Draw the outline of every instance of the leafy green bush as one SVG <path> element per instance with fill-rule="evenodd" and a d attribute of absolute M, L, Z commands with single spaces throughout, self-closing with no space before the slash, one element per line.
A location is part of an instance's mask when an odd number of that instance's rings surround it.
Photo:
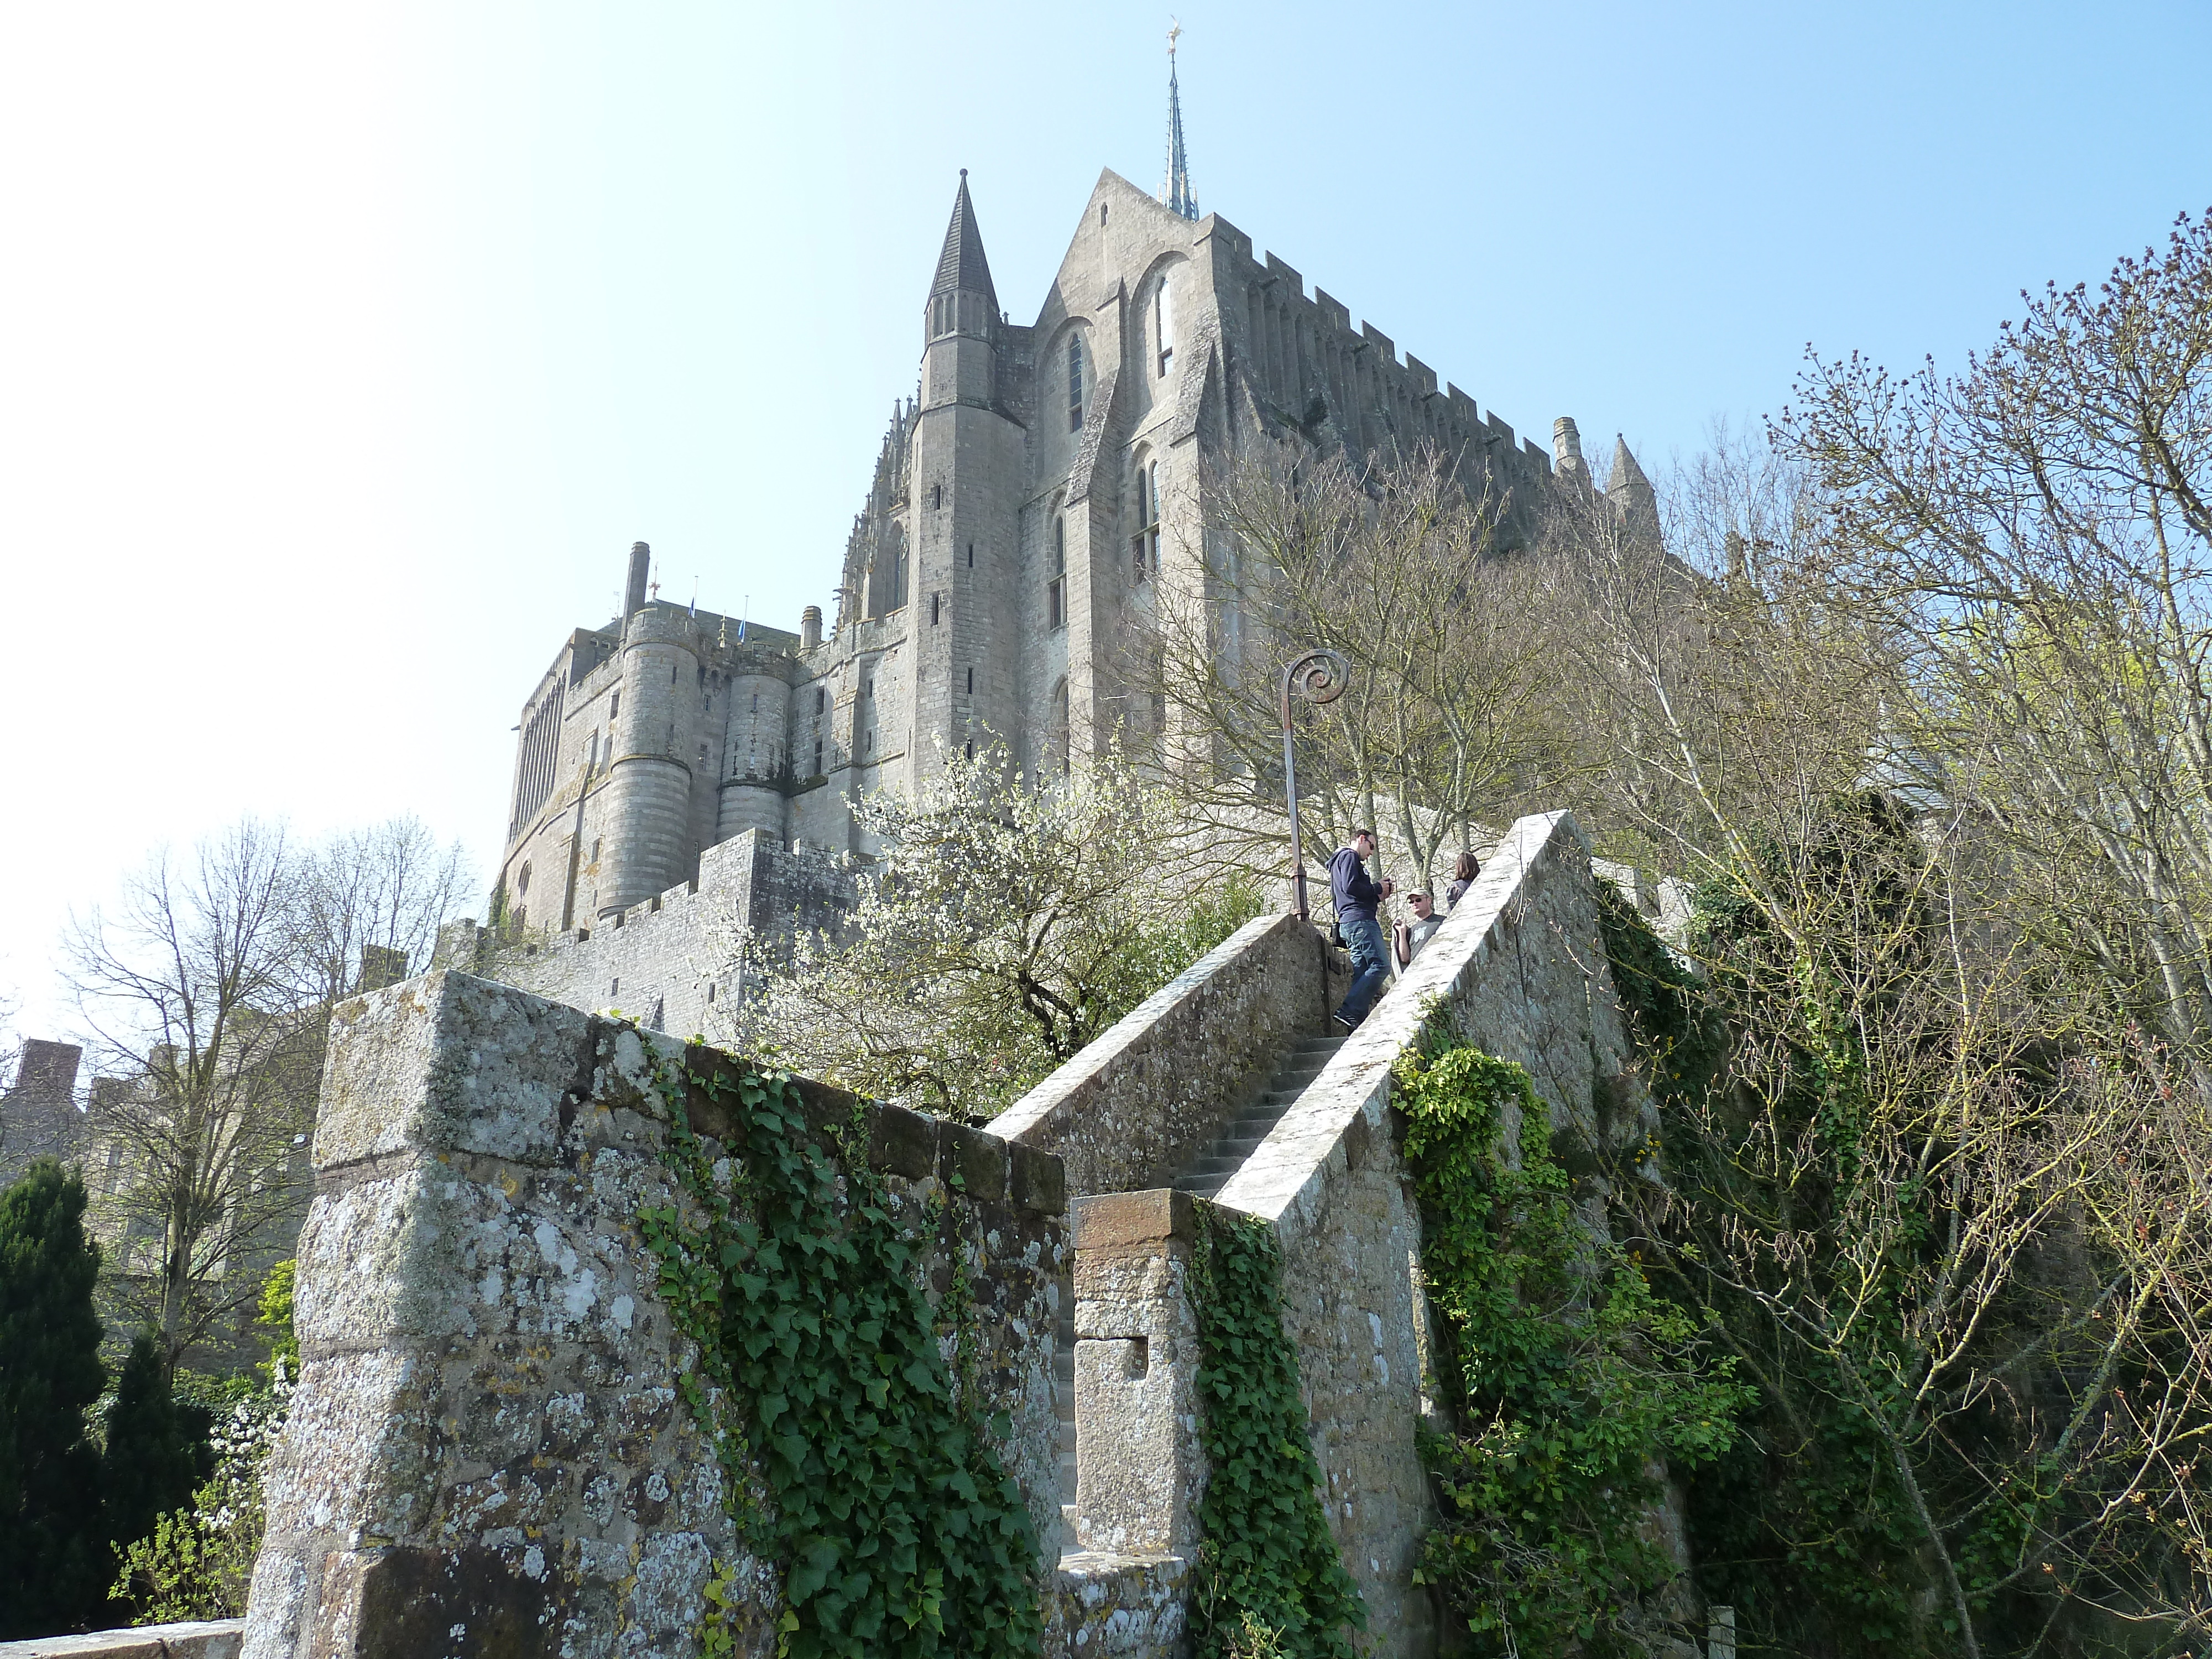
<path fill-rule="evenodd" d="M 1579 1212 L 1541 1131 L 1547 1117 L 1523 1068 L 1435 1036 L 1398 1063 L 1396 1103 L 1406 1117 L 1405 1152 L 1422 1210 L 1424 1273 L 1447 1339 L 1439 1369 L 1459 1422 L 1457 1433 L 1423 1436 L 1424 1451 L 1441 1492 L 1443 1517 L 1425 1541 L 1419 1579 L 1438 1586 L 1481 1652 L 1605 1654 L 1643 1650 L 1649 1598 L 1675 1571 L 1648 1522 L 1662 1466 L 1693 1467 L 1725 1453 L 1752 1392 L 1733 1378 L 1733 1361 L 1707 1357 L 1690 1316 L 1652 1291 L 1639 1261 Z"/>
<path fill-rule="evenodd" d="M 194 1492 L 190 1505 L 158 1516 L 149 1533 L 116 1552 L 122 1567 L 109 1595 L 132 1607 L 137 1624 L 241 1616 L 264 1524 L 264 1484 L 267 1467 L 289 1407 L 293 1386 L 284 1361 L 277 1359 L 270 1389 L 237 1400 L 211 1432 L 215 1473 Z"/>
<path fill-rule="evenodd" d="M 293 1322 L 296 1260 L 288 1259 L 275 1263 L 264 1279 L 259 1296 L 255 1322 L 267 1332 L 271 1352 L 270 1359 L 258 1368 L 273 1381 L 281 1375 L 298 1376 L 299 1347 Z"/>

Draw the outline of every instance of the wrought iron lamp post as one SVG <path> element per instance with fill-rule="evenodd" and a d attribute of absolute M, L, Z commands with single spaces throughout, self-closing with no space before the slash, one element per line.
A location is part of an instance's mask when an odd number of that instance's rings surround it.
<path fill-rule="evenodd" d="M 1298 797 L 1293 751 L 1292 690 L 1314 705 L 1324 705 L 1339 698 L 1349 680 L 1349 666 L 1346 659 L 1333 650 L 1316 648 L 1297 658 L 1284 670 L 1280 701 L 1284 771 L 1288 811 L 1295 913 L 1300 921 L 1310 921 L 1299 818 Z"/>

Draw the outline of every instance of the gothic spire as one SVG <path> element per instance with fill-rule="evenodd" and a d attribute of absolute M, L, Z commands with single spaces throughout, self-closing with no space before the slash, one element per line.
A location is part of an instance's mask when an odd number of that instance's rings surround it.
<path fill-rule="evenodd" d="M 966 181 L 968 170 L 963 168 L 931 293 L 932 297 L 961 290 L 980 293 L 989 297 L 994 314 L 996 309 L 995 292 L 992 283 Z"/>
<path fill-rule="evenodd" d="M 1174 212 L 1186 219 L 1197 220 L 1200 216 L 1190 183 L 1182 120 L 1176 69 L 1176 40 L 1181 32 L 1179 23 L 1172 22 L 1167 36 L 1170 70 L 1166 176 L 1159 198 Z"/>

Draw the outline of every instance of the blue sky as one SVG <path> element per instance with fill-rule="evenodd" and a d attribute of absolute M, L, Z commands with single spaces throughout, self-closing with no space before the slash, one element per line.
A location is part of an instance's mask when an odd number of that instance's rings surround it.
<path fill-rule="evenodd" d="M 0 20 L 0 601 L 19 687 L 0 854 L 17 888 L 0 917 L 0 979 L 33 1032 L 67 1026 L 48 971 L 54 933 L 158 840 L 179 843 L 244 811 L 287 815 L 304 834 L 411 810 L 489 868 L 504 814 L 515 710 L 568 629 L 605 617 L 632 539 L 653 543 L 665 593 L 793 627 L 801 605 L 825 602 L 893 400 L 914 389 L 921 307 L 959 168 L 966 166 L 1002 303 L 1030 316 L 1102 166 L 1153 189 L 1162 173 L 1166 14 L 1115 7 L 542 3 L 18 7 Z M 1778 408 L 1805 347 L 1949 364 L 1991 336 L 2023 285 L 2091 279 L 2212 199 L 2212 9 L 2200 4 L 1331 8 L 1191 3 L 1180 10 L 1186 121 L 1199 199 L 1528 434 L 1572 413 L 1595 448 L 1621 430 L 1655 472 L 1709 428 Z"/>

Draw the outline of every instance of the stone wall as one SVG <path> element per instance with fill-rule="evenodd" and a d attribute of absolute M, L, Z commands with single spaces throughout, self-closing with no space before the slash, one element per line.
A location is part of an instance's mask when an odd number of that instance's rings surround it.
<path fill-rule="evenodd" d="M 691 1652 L 712 1563 L 735 1565 L 750 1620 L 740 1652 L 772 1652 L 779 1574 L 739 1546 L 724 1508 L 723 1475 L 676 1387 L 696 1357 L 657 1294 L 658 1267 L 634 1227 L 638 1208 L 677 1196 L 662 1157 L 666 1112 L 649 1073 L 676 1045 L 500 984 L 443 971 L 343 1004 L 336 1017 L 314 1150 L 317 1194 L 300 1245 L 297 1317 L 303 1372 L 268 1484 L 268 1533 L 254 1575 L 244 1652 L 252 1659 L 482 1653 L 578 1656 Z M 917 1226 L 933 1198 L 947 1200 L 984 1333 L 983 1385 L 1012 1427 L 1002 1449 L 1045 1539 L 1057 1533 L 1053 1337 L 1068 1231 L 1058 1160 L 991 1135 L 890 1108 L 868 1108 L 866 1150 L 902 1224 Z M 803 1089 L 816 1127 L 850 1121 L 856 1103 L 832 1090 Z M 721 1109 L 695 1090 L 688 1110 L 703 1139 L 714 1141 Z M 941 1243 L 927 1255 L 933 1289 L 949 1283 L 953 1259 Z M 695 1049 L 692 1068 L 736 1064 Z"/>
<path fill-rule="evenodd" d="M 1218 1195 L 1218 1204 L 1268 1219 L 1281 1245 L 1285 1332 L 1296 1344 L 1331 1525 L 1368 1605 L 1377 1652 L 1419 1653 L 1434 1641 L 1434 1611 L 1410 1576 L 1431 1504 L 1413 1433 L 1431 1395 L 1423 1376 L 1427 1314 L 1417 1282 L 1420 1220 L 1398 1158 L 1390 1114 L 1391 1066 L 1439 1002 L 1462 1037 L 1528 1069 L 1556 1129 L 1626 1140 L 1649 1127 L 1650 1104 L 1630 1072 L 1626 1034 L 1607 967 L 1589 873 L 1589 848 L 1568 813 L 1522 818 L 1501 839 L 1481 876 L 1398 983 Z M 1508 1122 L 1508 1146 L 1517 1146 L 1518 1121 Z"/>
<path fill-rule="evenodd" d="M 1007 1139 L 1059 1155 L 1066 1167 L 1071 1190 L 1079 1194 L 1129 1192 L 1164 1186 L 1213 1140 L 1237 1109 L 1271 1077 L 1286 1047 L 1305 1034 L 1328 1030 L 1327 948 L 1315 927 L 1286 915 L 1256 918 L 1174 979 L 994 1121 L 994 1128 Z"/>
<path fill-rule="evenodd" d="M 704 1034 L 726 1040 L 747 992 L 744 951 L 756 935 L 787 938 L 797 931 L 834 931 L 852 900 L 852 874 L 842 856 L 787 850 L 775 836 L 752 830 L 709 848 L 699 856 L 699 878 L 637 903 L 607 922 L 537 938 L 528 944 L 502 944 L 473 921 L 452 924 L 441 932 L 436 964 L 494 978 L 582 1010 L 617 1009 L 652 1029 L 679 1036 Z"/>

